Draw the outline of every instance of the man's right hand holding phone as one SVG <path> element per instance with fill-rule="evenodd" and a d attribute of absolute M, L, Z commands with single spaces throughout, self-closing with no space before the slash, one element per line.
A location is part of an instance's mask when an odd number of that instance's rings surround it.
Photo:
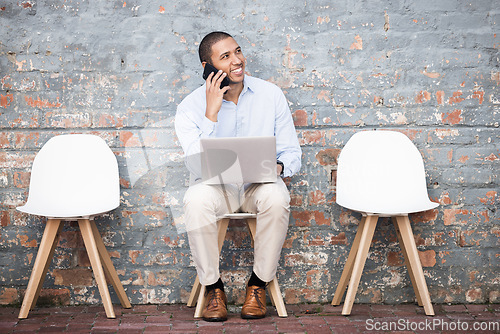
<path fill-rule="evenodd" d="M 213 73 L 215 72 L 210 73 L 206 80 L 206 112 L 205 116 L 213 122 L 217 122 L 217 116 L 220 109 L 222 105 L 223 96 L 230 88 L 228 85 L 220 89 L 222 81 L 226 78 L 227 74 L 221 70 L 217 71 L 219 72 Z"/>

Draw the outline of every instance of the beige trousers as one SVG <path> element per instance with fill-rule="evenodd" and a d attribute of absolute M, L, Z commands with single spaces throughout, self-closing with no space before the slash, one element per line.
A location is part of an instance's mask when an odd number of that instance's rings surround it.
<path fill-rule="evenodd" d="M 199 279 L 202 285 L 214 284 L 219 278 L 219 260 L 217 222 L 224 214 L 239 211 L 257 214 L 256 234 L 254 240 L 254 272 L 262 281 L 269 282 L 275 278 L 282 247 L 285 240 L 288 227 L 290 206 L 290 195 L 282 179 L 278 178 L 275 183 L 252 184 L 241 190 L 232 185 L 208 185 L 201 183 L 190 186 L 184 198 L 185 219 L 189 242 Z"/>

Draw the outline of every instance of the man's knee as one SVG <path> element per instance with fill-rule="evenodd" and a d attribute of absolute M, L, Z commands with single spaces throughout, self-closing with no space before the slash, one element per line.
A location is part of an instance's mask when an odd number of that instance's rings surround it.
<path fill-rule="evenodd" d="M 275 183 L 269 184 L 263 184 L 258 194 L 259 198 L 257 201 L 261 203 L 262 209 L 267 208 L 280 209 L 289 210 L 290 198 L 287 188 Z"/>
<path fill-rule="evenodd" d="M 203 184 L 199 184 L 192 186 L 188 189 L 184 197 L 184 204 L 186 208 L 202 209 L 205 208 L 213 208 L 213 204 L 218 195 L 216 191 L 211 186 Z"/>

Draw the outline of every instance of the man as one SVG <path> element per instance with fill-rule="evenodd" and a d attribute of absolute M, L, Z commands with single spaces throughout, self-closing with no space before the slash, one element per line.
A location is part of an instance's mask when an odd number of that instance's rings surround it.
<path fill-rule="evenodd" d="M 220 71 L 208 76 L 204 85 L 192 92 L 178 105 L 175 123 L 176 132 L 187 158 L 200 154 L 200 139 L 214 137 L 276 136 L 277 156 L 276 172 L 284 178 L 299 172 L 301 164 L 301 152 L 289 107 L 282 91 L 276 86 L 266 81 L 245 75 L 246 60 L 239 45 L 229 34 L 222 32 L 213 32 L 204 37 L 199 47 L 199 56 L 203 68 L 208 62 Z M 184 197 L 185 218 L 190 246 L 200 281 L 206 287 L 207 299 L 202 318 L 207 321 L 223 321 L 227 319 L 226 295 L 219 273 L 219 257 L 216 222 L 218 217 L 236 209 L 257 214 L 257 225 L 254 240 L 254 266 L 247 288 L 246 299 L 241 312 L 242 318 L 249 319 L 264 318 L 266 313 L 265 285 L 275 278 L 278 263 L 288 227 L 290 198 L 288 190 L 282 179 L 278 177 L 277 182 L 247 185 L 241 190 L 230 185 L 220 186 L 198 183 L 190 186 Z M 221 89 L 220 84 L 227 76 L 230 85 Z M 198 172 L 187 165 L 194 175 Z"/>

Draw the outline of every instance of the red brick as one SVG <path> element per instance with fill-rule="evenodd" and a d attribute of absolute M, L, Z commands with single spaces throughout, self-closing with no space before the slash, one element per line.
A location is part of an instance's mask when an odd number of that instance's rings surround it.
<path fill-rule="evenodd" d="M 440 105 L 443 105 L 444 103 L 444 91 L 437 91 L 436 94 L 437 103 Z"/>
<path fill-rule="evenodd" d="M 70 269 L 54 269 L 52 273 L 55 279 L 54 283 L 55 285 L 74 286 L 92 286 L 93 282 L 93 275 L 91 269 L 83 268 L 74 268 Z"/>
<path fill-rule="evenodd" d="M 45 99 L 41 99 L 38 95 L 35 99 L 29 96 L 25 96 L 25 100 L 28 105 L 35 108 L 45 109 L 48 108 L 59 108 L 63 105 L 59 102 L 59 98 L 55 99 L 57 100 L 53 102 L 51 102 Z"/>
<path fill-rule="evenodd" d="M 0 295 L 0 305 L 7 305 L 17 303 L 19 299 L 18 293 L 17 289 L 13 288 L 4 288 Z"/>
<path fill-rule="evenodd" d="M 415 99 L 415 102 L 420 104 L 426 102 L 430 100 L 431 96 L 431 95 L 429 92 L 425 91 L 420 91 L 417 95 Z"/>
<path fill-rule="evenodd" d="M 302 195 L 291 193 L 290 195 L 291 199 L 290 202 L 290 206 L 295 207 L 299 207 L 303 205 L 303 200 Z"/>
<path fill-rule="evenodd" d="M 306 126 L 308 125 L 307 118 L 307 112 L 304 110 L 297 110 L 291 115 L 293 116 L 294 124 L 297 127 L 302 126 Z"/>
<path fill-rule="evenodd" d="M 419 256 L 421 263 L 423 267 L 431 267 L 435 266 L 436 262 L 436 252 L 433 250 L 428 250 L 424 251 L 418 251 Z"/>
<path fill-rule="evenodd" d="M 341 149 L 333 149 L 330 148 L 319 151 L 316 155 L 316 158 L 322 166 L 332 165 L 336 166 L 338 157 L 341 151 Z"/>
<path fill-rule="evenodd" d="M 301 131 L 301 136 L 299 136 L 299 143 L 302 145 L 307 145 L 316 144 L 325 145 L 325 135 L 324 131 L 318 130 L 304 130 L 306 131 Z"/>
<path fill-rule="evenodd" d="M 462 216 L 465 216 L 465 218 L 469 218 L 467 216 L 471 213 L 467 210 L 463 209 L 444 209 L 444 215 L 443 219 L 444 221 L 444 225 L 450 225 L 459 223 L 460 224 L 467 224 L 469 219 L 465 220 L 461 219 Z"/>
<path fill-rule="evenodd" d="M 1 132 L 0 135 L 0 148 L 9 148 L 10 146 L 10 133 L 6 132 Z"/>
<path fill-rule="evenodd" d="M 480 202 L 484 204 L 495 204 L 495 203 L 497 200 L 498 196 L 497 191 L 488 191 L 485 196 L 484 198 L 479 198 Z"/>
<path fill-rule="evenodd" d="M 326 199 L 325 195 L 322 191 L 318 190 L 316 190 L 309 193 L 309 205 L 317 205 L 324 204 L 326 203 Z"/>
<path fill-rule="evenodd" d="M 337 236 L 333 235 L 330 237 L 330 241 L 329 244 L 332 245 L 341 245 L 339 244 L 347 245 L 348 241 L 345 232 L 340 232 Z"/>
<path fill-rule="evenodd" d="M 25 235 L 22 235 L 18 234 L 17 237 L 21 246 L 26 247 L 37 247 L 38 245 L 38 243 L 36 239 L 29 240 L 29 236 Z"/>
<path fill-rule="evenodd" d="M 0 152 L 0 168 L 6 168 L 10 169 L 19 168 L 17 169 L 27 168 L 31 167 L 32 161 L 34 160 L 35 154 L 31 153 L 20 152 L 16 153 L 6 152 Z"/>
<path fill-rule="evenodd" d="M 404 258 L 401 252 L 397 252 L 389 251 L 387 254 L 387 265 L 390 266 L 402 266 L 404 263 Z"/>
<path fill-rule="evenodd" d="M 52 112 L 52 111 L 45 114 L 46 123 L 45 125 L 52 128 L 86 128 L 91 126 L 91 118 L 89 113 L 74 113 Z"/>
<path fill-rule="evenodd" d="M 41 145 L 40 138 L 40 132 L 27 132 L 29 133 L 21 132 L 16 132 L 14 135 L 13 143 L 12 148 L 21 149 L 25 148 L 23 149 L 37 148 Z"/>
<path fill-rule="evenodd" d="M 461 123 L 463 120 L 463 118 L 461 116 L 462 110 L 456 109 L 455 110 L 449 113 L 442 113 L 442 120 L 443 124 L 447 124 L 454 125 Z"/>
<path fill-rule="evenodd" d="M 13 185 L 18 188 L 29 188 L 30 178 L 31 173 L 29 172 L 14 172 L 13 175 Z"/>
<path fill-rule="evenodd" d="M 11 221 L 10 220 L 10 212 L 8 211 L 1 211 L 0 214 L 0 226 L 5 227 L 9 225 L 10 225 Z"/>
<path fill-rule="evenodd" d="M 285 299 L 288 303 L 292 304 L 300 302 L 304 301 L 302 300 L 313 302 L 311 301 L 317 300 L 322 293 L 323 292 L 316 290 L 318 289 L 309 289 L 303 288 L 301 289 L 286 289 L 285 292 Z"/>
<path fill-rule="evenodd" d="M 313 220 L 315 221 L 316 225 L 330 225 L 330 220 L 324 216 L 324 212 L 316 211 L 292 211 L 292 217 L 296 220 L 295 225 L 298 226 L 311 226 Z"/>
<path fill-rule="evenodd" d="M 434 210 L 429 210 L 417 213 L 411 214 L 410 219 L 413 223 L 427 223 L 433 221 L 437 219 L 439 213 L 439 209 L 432 209 Z"/>
<path fill-rule="evenodd" d="M 470 303 L 484 302 L 483 297 L 483 293 L 482 289 L 478 288 L 473 288 L 475 289 L 470 289 L 466 291 L 466 301 Z"/>
<path fill-rule="evenodd" d="M 465 100 L 465 99 L 461 97 L 463 93 L 461 92 L 463 91 L 454 91 L 452 97 L 449 98 L 448 102 L 450 105 L 454 104 L 459 103 Z"/>
<path fill-rule="evenodd" d="M 289 248 L 287 249 L 293 248 L 293 242 L 298 239 L 301 238 L 302 238 L 302 233 L 300 233 L 294 232 L 289 231 L 286 239 L 283 246 L 284 249 Z"/>
<path fill-rule="evenodd" d="M 37 305 L 69 305 L 71 299 L 71 295 L 69 290 L 64 288 L 65 289 L 55 289 L 45 288 L 41 290 Z"/>
<path fill-rule="evenodd" d="M 12 93 L 8 93 L 4 95 L 2 94 L 0 94 L 0 107 L 5 108 L 9 106 L 13 101 L 14 100 L 13 95 Z"/>

